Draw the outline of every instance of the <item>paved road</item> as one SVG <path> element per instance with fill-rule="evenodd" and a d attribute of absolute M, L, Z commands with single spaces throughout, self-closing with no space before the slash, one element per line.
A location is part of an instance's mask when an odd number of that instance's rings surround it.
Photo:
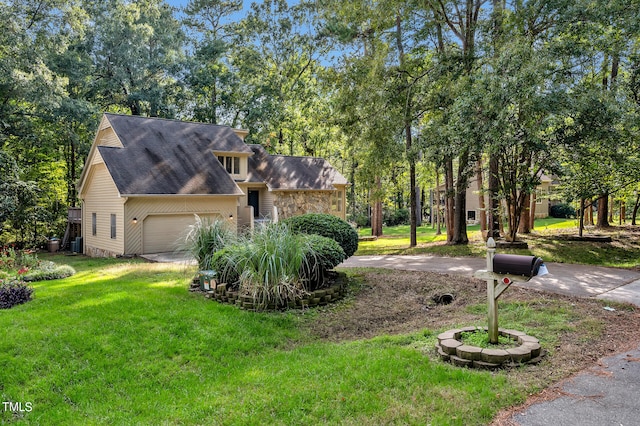
<path fill-rule="evenodd" d="M 567 295 L 583 297 L 593 297 L 622 302 L 627 302 L 640 306 L 640 272 L 622 269 L 570 264 L 546 263 L 550 274 L 540 277 L 536 277 L 526 283 L 520 283 L 514 284 L 522 287 L 531 288 Z M 482 258 L 464 257 L 445 257 L 425 255 L 402 256 L 394 255 L 375 255 L 373 256 L 354 256 L 346 260 L 340 267 L 371 267 L 418 271 L 429 271 L 470 276 L 477 270 L 486 269 L 486 260 Z"/>

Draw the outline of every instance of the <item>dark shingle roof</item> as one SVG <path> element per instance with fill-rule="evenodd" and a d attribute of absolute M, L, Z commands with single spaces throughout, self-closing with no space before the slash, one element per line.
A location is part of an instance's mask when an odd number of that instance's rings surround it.
<path fill-rule="evenodd" d="M 325 159 L 312 157 L 299 157 L 275 155 L 271 155 L 260 145 L 249 145 L 255 154 L 249 158 L 249 174 L 246 181 L 264 181 L 271 190 L 335 190 L 334 184 L 348 184 L 347 180 L 333 167 Z"/>
<path fill-rule="evenodd" d="M 120 193 L 124 195 L 161 194 L 172 194 L 191 195 L 195 194 L 216 195 L 241 195 L 242 192 L 218 161 L 213 151 L 252 153 L 251 149 L 228 127 L 199 123 L 111 114 L 104 114 L 122 143 L 124 148 L 99 146 L 98 149 Z"/>

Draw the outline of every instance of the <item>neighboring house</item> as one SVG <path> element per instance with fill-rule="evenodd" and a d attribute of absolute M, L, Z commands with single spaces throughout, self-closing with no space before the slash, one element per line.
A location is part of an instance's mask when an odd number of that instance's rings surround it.
<path fill-rule="evenodd" d="M 541 183 L 536 187 L 535 210 L 535 218 L 544 218 L 549 217 L 551 204 L 550 197 L 552 192 L 553 186 L 557 184 L 552 178 L 542 173 L 540 176 Z M 471 178 L 466 194 L 466 215 L 467 223 L 471 224 L 475 224 L 479 223 L 481 210 L 479 199 L 479 192 L 477 186 L 477 179 Z M 440 200 L 441 211 L 444 209 L 445 189 L 443 184 L 438 189 Z M 431 198 L 432 202 L 432 208 L 435 208 L 436 201 L 436 191 L 433 189 Z M 488 203 L 488 197 L 485 193 L 484 198 L 486 207 Z M 435 220 L 432 214 L 432 220 Z"/>
<path fill-rule="evenodd" d="M 310 212 L 330 213 L 345 219 L 346 179 L 324 159 L 270 155 L 262 146 L 245 144 L 244 139 L 249 132 L 217 125 L 113 114 L 104 114 L 80 178 L 78 194 L 82 202 L 83 251 L 90 256 L 134 255 L 172 251 L 176 249 L 178 240 L 195 220 L 195 216 L 224 219 L 239 227 L 253 227 L 254 221 L 282 218 Z"/>

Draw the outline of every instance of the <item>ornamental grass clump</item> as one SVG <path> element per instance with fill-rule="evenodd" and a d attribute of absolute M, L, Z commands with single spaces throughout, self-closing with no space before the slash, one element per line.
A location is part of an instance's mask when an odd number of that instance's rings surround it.
<path fill-rule="evenodd" d="M 262 309 L 272 307 L 287 307 L 307 293 L 305 280 L 314 273 L 312 269 L 316 264 L 320 264 L 310 241 L 306 236 L 293 233 L 285 224 L 270 224 L 255 231 L 251 237 L 237 244 L 227 247 L 216 259 L 215 265 L 218 269 L 221 278 L 227 280 L 237 277 L 240 293 L 252 297 L 257 309 Z"/>
<path fill-rule="evenodd" d="M 208 270 L 212 269 L 212 263 L 215 253 L 222 249 L 227 245 L 235 241 L 235 234 L 226 222 L 218 219 L 212 220 L 208 218 L 202 218 L 195 214 L 195 223 L 189 227 L 182 248 L 188 252 L 196 259 L 201 270 Z"/>

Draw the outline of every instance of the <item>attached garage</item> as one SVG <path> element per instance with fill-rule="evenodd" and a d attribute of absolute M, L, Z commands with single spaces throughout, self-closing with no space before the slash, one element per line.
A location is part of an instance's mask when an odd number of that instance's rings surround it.
<path fill-rule="evenodd" d="M 177 250 L 187 233 L 189 227 L 195 223 L 195 218 L 194 214 L 161 214 L 147 216 L 143 222 L 143 254 L 170 252 Z M 221 219 L 220 215 L 197 214 L 203 219 L 207 218 L 211 220 L 216 219 Z"/>

